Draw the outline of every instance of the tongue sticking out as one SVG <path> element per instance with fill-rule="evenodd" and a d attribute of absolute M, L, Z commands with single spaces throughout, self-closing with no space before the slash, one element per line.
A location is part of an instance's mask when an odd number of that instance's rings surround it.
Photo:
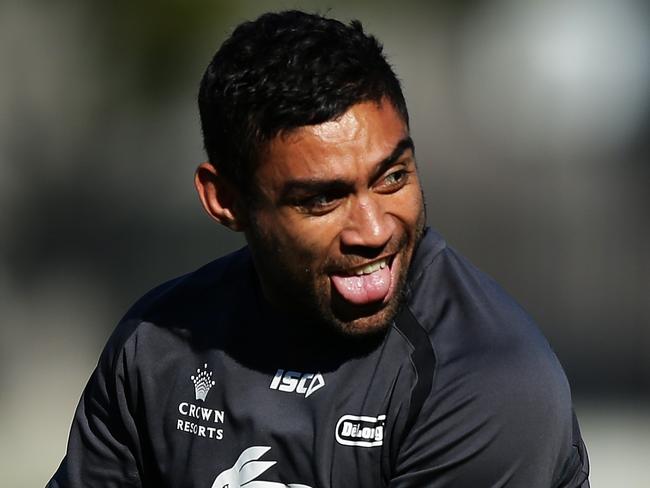
<path fill-rule="evenodd" d="M 387 295 L 390 288 L 391 280 L 391 274 L 389 266 L 385 267 L 367 275 L 355 276 L 332 275 L 331 280 L 339 294 L 346 300 L 356 305 L 363 305 L 374 302 L 383 300 Z"/>

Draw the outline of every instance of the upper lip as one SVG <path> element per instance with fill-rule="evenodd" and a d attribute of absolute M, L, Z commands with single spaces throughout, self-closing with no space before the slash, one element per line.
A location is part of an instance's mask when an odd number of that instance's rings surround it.
<path fill-rule="evenodd" d="M 344 275 L 353 276 L 361 274 L 364 274 L 364 271 L 369 272 L 369 268 L 373 267 L 384 262 L 390 267 L 395 254 L 386 255 L 376 259 L 360 264 L 342 269 L 332 274 L 340 274 Z"/>

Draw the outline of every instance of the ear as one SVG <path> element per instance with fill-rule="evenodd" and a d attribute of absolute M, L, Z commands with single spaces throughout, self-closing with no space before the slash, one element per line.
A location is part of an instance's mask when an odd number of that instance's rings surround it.
<path fill-rule="evenodd" d="M 232 182 L 220 175 L 217 169 L 210 162 L 204 162 L 199 165 L 195 173 L 194 183 L 201 202 L 204 208 L 209 215 L 218 222 L 234 231 L 242 231 L 244 226 L 241 211 L 241 196 L 239 191 Z"/>

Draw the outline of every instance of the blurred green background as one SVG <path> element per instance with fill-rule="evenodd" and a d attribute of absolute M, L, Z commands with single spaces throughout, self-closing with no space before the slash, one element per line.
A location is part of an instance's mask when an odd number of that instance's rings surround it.
<path fill-rule="evenodd" d="M 204 158 L 195 100 L 199 79 L 212 54 L 234 26 L 265 11 L 298 8 L 327 14 L 345 20 L 361 18 L 367 30 L 380 38 L 404 85 L 427 200 L 429 223 L 441 231 L 448 241 L 500 282 L 537 319 L 568 373 L 592 462 L 592 486 L 647 487 L 643 472 L 650 449 L 650 28 L 647 0 L 339 1 L 324 2 L 157 0 L 80 1 L 4 0 L 0 4 L 0 372 L 0 465 L 5 487 L 42 486 L 57 467 L 64 452 L 71 417 L 83 387 L 112 328 L 129 305 L 151 287 L 242 245 L 242 238 L 216 226 L 201 211 L 192 186 L 193 167 Z"/>

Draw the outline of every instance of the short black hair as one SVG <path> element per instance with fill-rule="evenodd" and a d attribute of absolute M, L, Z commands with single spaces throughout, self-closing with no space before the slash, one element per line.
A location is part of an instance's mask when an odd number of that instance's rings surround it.
<path fill-rule="evenodd" d="M 318 124 L 337 118 L 355 104 L 370 101 L 379 103 L 385 98 L 392 104 L 408 126 L 408 112 L 399 81 L 384 56 L 382 46 L 376 38 L 365 33 L 360 22 L 355 20 L 348 25 L 334 19 L 294 10 L 261 15 L 258 19 L 240 24 L 215 54 L 201 81 L 198 99 L 204 143 L 209 160 L 221 173 L 243 189 L 248 189 L 255 166 L 266 143 L 281 133 L 303 126 Z"/>

